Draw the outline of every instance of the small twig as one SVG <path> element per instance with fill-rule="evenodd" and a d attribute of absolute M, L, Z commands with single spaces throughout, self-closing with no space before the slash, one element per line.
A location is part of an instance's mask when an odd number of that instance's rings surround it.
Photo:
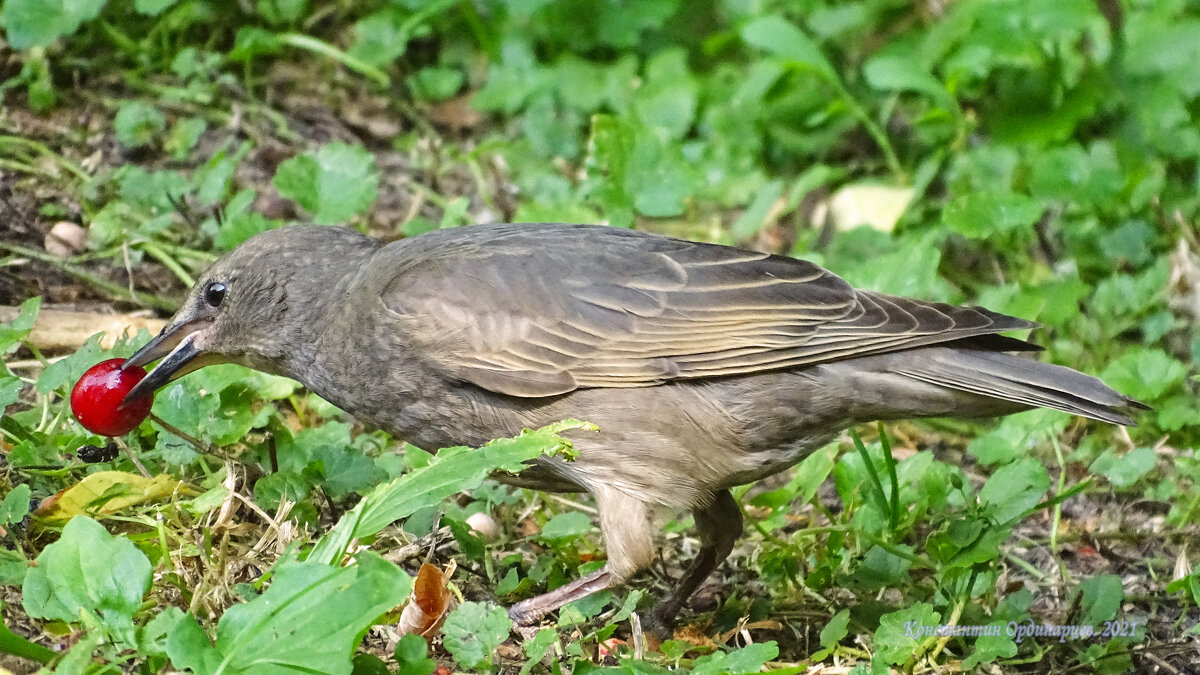
<path fill-rule="evenodd" d="M 125 454 L 145 478 L 154 478 L 152 476 L 126 443 L 118 437 L 116 441 L 118 445 Z"/>
<path fill-rule="evenodd" d="M 31 258 L 50 265 L 63 272 L 84 281 L 113 298 L 130 302 L 147 305 L 155 309 L 170 310 L 176 309 L 178 303 L 170 299 L 150 293 L 134 293 L 122 286 L 101 278 L 77 266 L 46 253 L 0 240 L 0 249 L 16 255 Z"/>
<path fill-rule="evenodd" d="M 632 612 L 629 617 L 631 628 L 631 639 L 633 647 L 633 659 L 638 660 L 643 659 L 645 650 L 645 641 L 643 629 L 640 618 L 637 612 Z"/>

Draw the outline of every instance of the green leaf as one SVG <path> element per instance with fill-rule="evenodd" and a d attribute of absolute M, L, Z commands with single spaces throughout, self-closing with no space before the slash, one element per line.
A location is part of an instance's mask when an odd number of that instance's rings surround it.
<path fill-rule="evenodd" d="M 311 214 L 316 224 L 335 224 L 365 213 L 377 196 L 379 177 L 374 164 L 374 155 L 360 146 L 337 143 L 331 143 L 314 152 L 307 152 L 283 162 L 279 167 L 273 181 L 282 195 L 294 201 Z"/>
<path fill-rule="evenodd" d="M 683 157 L 679 144 L 663 138 L 658 131 L 627 119 L 597 114 L 593 117 L 587 162 L 589 177 L 586 193 L 605 213 L 612 225 L 620 227 L 632 227 L 634 210 L 648 217 L 672 217 L 684 214 L 685 200 L 693 194 L 694 186 L 690 170 Z"/>
<path fill-rule="evenodd" d="M 355 39 L 349 51 L 351 55 L 375 66 L 382 66 L 404 55 L 414 27 L 406 23 L 407 15 L 395 7 L 387 7 L 372 13 L 357 21 L 353 27 Z"/>
<path fill-rule="evenodd" d="M 677 140 L 685 136 L 691 127 L 697 111 L 699 93 L 697 84 L 688 67 L 687 51 L 679 47 L 672 47 L 659 52 L 648 61 L 645 68 L 645 83 L 636 93 L 634 101 L 634 113 L 646 127 L 664 130 L 670 139 Z"/>
<path fill-rule="evenodd" d="M 1014 656 L 1018 653 L 1018 647 L 1013 638 L 1005 634 L 1000 623 L 993 623 L 988 626 L 996 626 L 1000 634 L 994 635 L 982 635 L 976 639 L 971 652 L 963 662 L 963 670 L 974 668 L 977 664 L 990 663 L 1000 658 L 1008 658 Z"/>
<path fill-rule="evenodd" d="M 274 219 L 270 219 L 256 211 L 243 211 L 228 217 L 220 226 L 212 241 L 220 250 L 229 251 L 257 234 L 282 226 L 284 222 Z"/>
<path fill-rule="evenodd" d="M 590 531 L 592 527 L 591 520 L 587 514 L 576 510 L 556 515 L 549 520 L 542 529 L 539 537 L 550 540 L 576 538 Z"/>
<path fill-rule="evenodd" d="M 69 390 L 87 369 L 99 362 L 101 351 L 99 343 L 102 334 L 97 333 L 91 337 L 73 353 L 66 357 L 50 364 L 46 367 L 35 386 L 36 390 L 43 395 L 58 390 Z"/>
<path fill-rule="evenodd" d="M 457 662 L 467 668 L 482 668 L 490 664 L 492 651 L 506 640 L 512 627 L 511 621 L 503 608 L 488 604 L 473 602 L 465 602 L 450 613 L 442 628 L 444 646 L 454 657 Z"/>
<path fill-rule="evenodd" d="M 1044 206 L 1036 200 L 1015 193 L 991 190 L 972 192 L 957 198 L 945 207 L 943 222 L 953 230 L 969 238 L 981 239 L 1004 233 L 1022 232 L 1027 233 L 1042 216 Z"/>
<path fill-rule="evenodd" d="M 864 64 L 863 71 L 868 84 L 877 89 L 887 91 L 914 91 L 928 95 L 939 107 L 949 111 L 958 111 L 958 104 L 942 83 L 932 76 L 929 70 L 912 55 L 891 54 L 873 57 Z"/>
<path fill-rule="evenodd" d="M 1014 521 L 1038 504 L 1049 487 L 1049 476 L 1041 462 L 1031 457 L 1025 457 L 997 469 L 981 488 L 979 494 L 981 502 L 990 510 L 995 521 L 1002 525 Z"/>
<path fill-rule="evenodd" d="M 900 664 L 907 660 L 915 650 L 926 631 L 931 631 L 941 623 L 941 617 L 929 603 L 919 603 L 910 607 L 880 616 L 879 626 L 874 635 L 877 654 L 889 664 Z"/>
<path fill-rule="evenodd" d="M 17 316 L 11 321 L 0 325 L 0 355 L 6 354 L 13 350 L 30 332 L 34 326 L 41 303 L 41 296 L 26 299 L 21 305 Z M 2 372 L 7 372 L 7 368 Z"/>
<path fill-rule="evenodd" d="M 719 652 L 700 657 L 695 661 L 692 675 L 718 675 L 725 674 L 736 675 L 762 672 L 763 665 L 779 656 L 778 645 L 773 641 L 753 644 L 730 652 Z"/>
<path fill-rule="evenodd" d="M 18 485 L 9 492 L 0 503 L 0 526 L 20 522 L 30 511 L 31 490 L 29 485 L 23 483 Z"/>
<path fill-rule="evenodd" d="M 220 619 L 214 646 L 191 617 L 177 623 L 168 639 L 168 653 L 174 666 L 199 673 L 222 672 L 228 675 L 265 675 L 306 672 L 346 675 L 352 671 L 351 657 L 363 631 L 382 614 L 404 600 L 411 590 L 412 578 L 393 564 L 368 551 L 356 553 L 355 564 L 337 568 L 322 563 L 286 561 L 277 567 L 270 587 L 253 601 L 230 608 Z"/>
<path fill-rule="evenodd" d="M 784 184 L 779 180 L 775 180 L 766 184 L 757 195 L 752 203 L 734 223 L 731 229 L 731 234 L 735 241 L 744 240 L 756 234 L 767 224 L 766 219 L 782 195 Z"/>
<path fill-rule="evenodd" d="M 792 23 L 779 16 L 768 16 L 756 20 L 744 26 L 741 30 L 741 36 L 747 43 L 799 65 L 807 66 L 824 78 L 831 81 L 837 79 L 836 71 L 820 50 L 816 43 Z"/>
<path fill-rule="evenodd" d="M 849 613 L 849 609 L 843 609 L 834 615 L 821 631 L 819 637 L 819 642 L 824 649 L 833 649 L 848 635 Z"/>
<path fill-rule="evenodd" d="M 1113 574 L 1103 574 L 1085 580 L 1080 583 L 1078 590 L 1083 615 L 1079 623 L 1096 626 L 1105 621 L 1114 619 L 1124 599 L 1124 591 L 1121 578 Z"/>
<path fill-rule="evenodd" d="M 163 147 L 165 151 L 171 154 L 175 160 L 184 160 L 195 147 L 204 133 L 207 129 L 207 123 L 203 118 L 195 117 L 188 117 L 181 119 L 174 124 L 164 140 Z"/>
<path fill-rule="evenodd" d="M 454 68 L 434 67 L 427 67 L 421 69 L 407 79 L 407 83 L 416 98 L 425 101 L 436 102 L 446 100 L 457 94 L 464 84 L 465 77 L 462 71 Z"/>
<path fill-rule="evenodd" d="M 148 145 L 166 128 L 166 118 L 156 107 L 139 101 L 128 100 L 123 102 L 116 115 L 113 122 L 118 142 L 127 147 L 134 148 Z"/>
<path fill-rule="evenodd" d="M 408 516 L 422 508 L 438 505 L 445 499 L 458 492 L 478 487 L 488 475 L 497 470 L 519 472 L 526 462 L 544 454 L 570 454 L 571 442 L 558 435 L 567 430 L 595 428 L 575 420 L 568 420 L 536 430 L 527 430 L 515 438 L 495 440 L 479 449 L 461 447 L 441 450 L 427 465 L 373 489 L 324 536 L 315 545 L 308 559 L 332 564 L 341 559 L 349 543 L 354 539 L 373 535 L 394 521 Z"/>
<path fill-rule="evenodd" d="M 1188 394 L 1184 394 L 1171 397 L 1157 404 L 1157 421 L 1159 426 L 1166 431 L 1176 431 L 1186 426 L 1200 426 L 1200 410 L 1197 406 L 1194 397 Z"/>
<path fill-rule="evenodd" d="M 61 620 L 72 623 L 80 622 L 82 614 L 90 615 L 119 641 L 131 647 L 135 642 L 132 619 L 149 587 L 152 567 L 145 555 L 127 538 L 112 535 L 96 521 L 83 516 L 76 516 L 67 523 L 59 540 L 45 547 L 28 572 L 23 587 L 23 605 L 30 617 Z"/>
<path fill-rule="evenodd" d="M 1187 367 L 1161 349 L 1134 346 L 1108 365 L 1101 377 L 1110 386 L 1124 394 L 1143 401 L 1152 401 L 1171 391 L 1182 383 L 1187 373 Z"/>
<path fill-rule="evenodd" d="M 11 405 L 19 400 L 20 394 L 24 388 L 24 382 L 16 376 L 0 375 L 0 416 Z"/>
<path fill-rule="evenodd" d="M 1118 456 L 1114 449 L 1110 448 L 1105 450 L 1089 467 L 1090 471 L 1104 475 L 1115 487 L 1128 487 L 1155 467 L 1157 456 L 1151 448 L 1140 447 L 1122 455 Z"/>
<path fill-rule="evenodd" d="M 405 634 L 397 643 L 394 652 L 394 657 L 399 666 L 397 675 L 430 675 L 436 669 L 437 663 L 434 659 L 428 658 L 429 646 L 424 638 L 414 633 Z"/>
<path fill-rule="evenodd" d="M 5 0 L 0 10 L 0 26 L 5 29 L 7 42 L 14 49 L 22 50 L 32 47 L 46 47 L 58 37 L 74 33 L 82 23 L 96 17 L 105 4 L 105 0 Z"/>
<path fill-rule="evenodd" d="M 134 7 L 138 13 L 149 16 L 157 16 L 164 10 L 175 4 L 179 0 L 135 0 Z"/>
<path fill-rule="evenodd" d="M 234 45 L 228 55 L 229 60 L 237 62 L 247 62 L 257 56 L 274 54 L 282 50 L 282 43 L 276 34 L 262 28 L 250 26 L 244 26 L 239 28 L 234 40 Z"/>

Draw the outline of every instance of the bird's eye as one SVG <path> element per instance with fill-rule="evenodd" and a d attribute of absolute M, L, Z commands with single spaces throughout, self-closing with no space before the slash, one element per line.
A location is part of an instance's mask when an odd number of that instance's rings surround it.
<path fill-rule="evenodd" d="M 226 284 L 219 282 L 210 282 L 205 286 L 204 293 L 204 298 L 206 303 L 213 308 L 219 307 L 225 297 L 226 289 Z"/>

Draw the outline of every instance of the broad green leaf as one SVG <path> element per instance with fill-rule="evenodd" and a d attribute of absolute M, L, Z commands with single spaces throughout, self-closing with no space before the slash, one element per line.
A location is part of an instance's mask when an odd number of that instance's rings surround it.
<path fill-rule="evenodd" d="M 1108 365 L 1101 377 L 1110 386 L 1124 394 L 1143 401 L 1152 401 L 1169 392 L 1183 382 L 1187 372 L 1187 367 L 1161 349 L 1134 346 Z"/>
<path fill-rule="evenodd" d="M 1111 448 L 1104 451 L 1089 467 L 1090 471 L 1104 475 L 1115 487 L 1128 487 L 1155 467 L 1157 456 L 1151 448 L 1145 447 L 1139 447 L 1123 455 L 1119 455 Z"/>
<path fill-rule="evenodd" d="M 1125 597 L 1121 578 L 1114 574 L 1102 574 L 1082 581 L 1079 586 L 1078 591 L 1080 598 L 1079 604 L 1084 613 L 1078 623 L 1087 624 L 1098 626 L 1103 622 L 1115 618 Z"/>
<path fill-rule="evenodd" d="M 895 54 L 877 56 L 867 61 L 863 67 L 864 76 L 871 86 L 880 90 L 914 91 L 928 95 L 941 108 L 953 112 L 958 110 L 957 103 L 943 84 L 933 77 L 929 70 L 913 57 Z"/>
<path fill-rule="evenodd" d="M 46 394 L 61 389 L 70 390 L 87 369 L 98 363 L 101 359 L 101 349 L 99 343 L 102 334 L 97 333 L 91 337 L 73 353 L 66 357 L 52 363 L 47 366 L 38 380 L 35 387 L 39 393 Z"/>
<path fill-rule="evenodd" d="M 136 100 L 129 100 L 123 102 L 116 115 L 113 122 L 117 138 L 124 146 L 134 148 L 149 145 L 157 135 L 165 130 L 166 118 L 156 107 Z"/>
<path fill-rule="evenodd" d="M 14 49 L 23 50 L 32 47 L 46 47 L 57 38 L 74 33 L 82 23 L 96 17 L 105 4 L 105 0 L 5 0 L 0 10 L 0 26 L 5 29 L 7 42 Z"/>
<path fill-rule="evenodd" d="M 648 61 L 645 68 L 645 83 L 636 93 L 633 106 L 635 114 L 646 127 L 664 129 L 670 139 L 677 140 L 685 136 L 691 127 L 697 111 L 699 88 L 688 66 L 686 50 L 678 47 L 662 50 Z"/>
<path fill-rule="evenodd" d="M 15 376 L 5 375 L 0 375 L 0 414 L 3 414 L 7 407 L 18 401 L 22 390 L 24 389 L 24 382 L 19 378 Z"/>
<path fill-rule="evenodd" d="M 1006 658 L 1014 656 L 1018 653 L 1018 647 L 1012 637 L 1004 633 L 1003 625 L 999 623 L 987 624 L 996 627 L 997 635 L 982 635 L 975 640 L 972 651 L 963 661 L 963 669 L 970 669 L 980 664 L 992 662 L 1000 658 Z"/>
<path fill-rule="evenodd" d="M 399 568 L 370 552 L 359 552 L 350 566 L 336 567 L 316 562 L 286 561 L 277 567 L 269 589 L 253 600 L 230 608 L 220 619 L 214 646 L 190 616 L 176 624 L 168 639 L 168 653 L 174 665 L 201 673 L 221 672 L 227 675 L 279 675 L 302 672 L 348 675 L 352 669 L 351 657 L 362 632 L 381 615 L 404 600 L 411 590 L 412 579 Z"/>
<path fill-rule="evenodd" d="M 17 316 L 10 321 L 0 325 L 0 355 L 6 354 L 15 348 L 30 332 L 34 326 L 41 303 L 41 296 L 26 299 L 21 305 Z M 8 372 L 6 367 L 0 372 Z"/>
<path fill-rule="evenodd" d="M 553 540 L 558 539 L 576 538 L 590 531 L 592 527 L 591 520 L 586 514 L 578 511 L 572 511 L 556 515 L 547 522 L 540 533 L 540 538 Z"/>
<path fill-rule="evenodd" d="M 741 36 L 747 43 L 795 63 L 811 68 L 824 78 L 831 80 L 836 79 L 836 71 L 814 41 L 792 23 L 779 16 L 768 16 L 756 20 L 744 26 L 741 30 Z"/>
<path fill-rule="evenodd" d="M 377 196 L 379 177 L 374 161 L 374 155 L 360 146 L 337 143 L 331 143 L 314 152 L 307 152 L 285 161 L 279 166 L 273 181 L 282 195 L 294 201 L 311 214 L 316 224 L 333 224 L 349 220 L 366 212 Z"/>
<path fill-rule="evenodd" d="M 0 527 L 13 523 L 18 523 L 30 512 L 30 504 L 31 490 L 28 484 L 21 483 L 8 492 L 0 502 Z"/>
<path fill-rule="evenodd" d="M 164 10 L 175 4 L 179 0 L 134 0 L 134 7 L 137 12 L 144 15 L 153 16 L 157 16 Z"/>
<path fill-rule="evenodd" d="M 782 181 L 776 180 L 767 184 L 758 194 L 753 202 L 734 223 L 731 229 L 731 234 L 736 242 L 750 237 L 758 233 L 762 228 L 768 224 L 766 219 L 782 195 L 784 186 Z"/>
<path fill-rule="evenodd" d="M 396 675 L 429 675 L 437 668 L 437 661 L 428 657 L 429 646 L 425 639 L 413 632 L 405 635 L 398 641 L 394 650 L 394 658 L 400 667 Z"/>
<path fill-rule="evenodd" d="M 412 29 L 417 26 L 405 23 L 407 17 L 398 7 L 385 7 L 368 15 L 354 23 L 353 28 L 355 39 L 349 50 L 351 55 L 375 66 L 385 65 L 404 55 L 409 41 L 412 37 Z"/>
<path fill-rule="evenodd" d="M 207 129 L 207 122 L 201 117 L 188 117 L 179 120 L 171 128 L 163 142 L 163 149 L 172 155 L 175 160 L 184 160 L 195 147 Z"/>
<path fill-rule="evenodd" d="M 90 615 L 117 639 L 130 646 L 134 643 L 132 616 L 139 608 L 150 583 L 152 568 L 148 559 L 129 539 L 112 535 L 95 520 L 78 515 L 66 524 L 59 540 L 47 546 L 36 559 L 36 565 L 28 570 L 23 588 L 23 605 L 29 615 L 36 618 L 55 619 L 73 623 L 79 622 L 82 614 Z"/>
<path fill-rule="evenodd" d="M 778 645 L 773 641 L 753 644 L 730 652 L 719 652 L 700 657 L 695 661 L 692 675 L 720 675 L 724 674 L 737 675 L 761 672 L 764 664 L 776 658 L 779 653 Z"/>
<path fill-rule="evenodd" d="M 879 626 L 874 635 L 874 640 L 877 653 L 886 663 L 893 664 L 903 663 L 914 651 L 921 640 L 931 634 L 941 622 L 941 617 L 929 603 L 919 603 L 910 607 L 883 615 L 879 620 Z"/>
<path fill-rule="evenodd" d="M 492 652 L 506 640 L 512 627 L 512 622 L 503 608 L 488 604 L 473 602 L 465 602 L 450 613 L 442 627 L 443 644 L 459 664 L 467 668 L 481 668 L 490 664 Z"/>
<path fill-rule="evenodd" d="M 284 222 L 268 218 L 256 211 L 243 211 L 227 218 L 219 227 L 213 239 L 214 244 L 220 249 L 226 251 L 230 250 L 252 237 L 268 230 L 282 226 Z"/>
<path fill-rule="evenodd" d="M 981 488 L 979 494 L 981 502 L 989 509 L 994 520 L 1001 525 L 1009 523 L 1022 516 L 1039 502 L 1049 487 L 1049 477 L 1044 466 L 1037 460 L 1031 457 L 1025 457 L 997 469 Z"/>
<path fill-rule="evenodd" d="M 970 238 L 985 238 L 998 234 L 1016 231 L 1029 231 L 1041 216 L 1045 208 L 1043 204 L 1026 196 L 1010 192 L 992 191 L 970 192 L 959 197 L 946 206 L 943 216 L 943 222 L 956 232 Z"/>
<path fill-rule="evenodd" d="M 515 438 L 495 440 L 479 449 L 461 447 L 441 450 L 429 464 L 373 489 L 349 512 L 342 517 L 332 530 L 318 541 L 307 560 L 334 564 L 340 560 L 352 539 L 374 535 L 393 521 L 407 517 L 419 509 L 436 505 L 455 493 L 477 487 L 490 474 L 498 470 L 512 472 L 520 471 L 525 462 L 545 454 L 570 454 L 572 443 L 558 434 L 566 431 L 595 429 L 590 425 L 574 420 L 569 420 L 535 430 L 527 430 Z"/>
<path fill-rule="evenodd" d="M 849 615 L 849 610 L 843 609 L 834 615 L 821 631 L 819 637 L 819 641 L 822 647 L 826 649 L 833 649 L 848 635 Z"/>

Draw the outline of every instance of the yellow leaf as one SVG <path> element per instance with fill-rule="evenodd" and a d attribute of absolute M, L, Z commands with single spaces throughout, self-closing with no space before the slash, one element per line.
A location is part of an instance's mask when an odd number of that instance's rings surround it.
<path fill-rule="evenodd" d="M 135 505 L 161 500 L 177 493 L 193 496 L 196 491 L 177 479 L 165 474 L 149 478 L 136 474 L 117 471 L 105 471 L 90 474 L 77 484 L 43 501 L 35 514 L 46 520 L 65 521 L 76 515 L 96 515 L 111 514 Z"/>

